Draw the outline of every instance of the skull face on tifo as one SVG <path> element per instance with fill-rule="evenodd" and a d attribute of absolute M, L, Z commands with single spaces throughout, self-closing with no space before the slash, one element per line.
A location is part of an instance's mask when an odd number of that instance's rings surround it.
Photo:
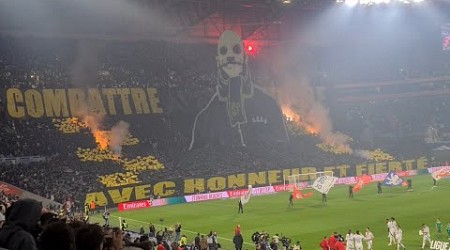
<path fill-rule="evenodd" d="M 244 70 L 245 60 L 245 56 L 243 48 L 243 43 L 240 37 L 233 31 L 228 30 L 223 32 L 219 39 L 217 60 L 219 68 L 230 78 L 238 76 L 242 74 Z"/>

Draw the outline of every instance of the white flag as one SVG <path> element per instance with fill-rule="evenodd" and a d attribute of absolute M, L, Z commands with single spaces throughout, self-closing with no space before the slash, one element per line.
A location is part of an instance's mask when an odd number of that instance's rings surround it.
<path fill-rule="evenodd" d="M 325 176 L 319 176 L 315 181 L 312 186 L 312 188 L 323 194 L 327 194 L 338 178 L 337 177 Z"/>
<path fill-rule="evenodd" d="M 248 185 L 248 189 L 246 193 L 243 194 L 240 198 L 242 204 L 245 204 L 249 202 L 252 192 L 252 186 L 250 185 Z"/>

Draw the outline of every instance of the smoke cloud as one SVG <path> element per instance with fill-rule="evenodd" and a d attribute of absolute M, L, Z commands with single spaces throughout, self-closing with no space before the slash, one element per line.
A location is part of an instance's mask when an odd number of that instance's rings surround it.
<path fill-rule="evenodd" d="M 119 121 L 115 126 L 113 126 L 110 132 L 110 148 L 116 156 L 117 155 L 121 155 L 122 151 L 122 145 L 125 139 L 129 132 L 129 124 L 123 121 Z"/>
<path fill-rule="evenodd" d="M 72 83 L 77 86 L 94 86 L 97 82 L 99 59 L 99 52 L 101 47 L 99 43 L 94 41 L 79 40 L 78 45 L 78 50 L 73 64 L 71 68 L 70 74 Z"/>
<path fill-rule="evenodd" d="M 94 113 L 92 114 L 85 114 L 81 116 L 82 121 L 84 122 L 91 132 L 98 146 L 102 150 L 106 150 L 109 148 L 114 154 L 119 156 L 122 155 L 122 147 L 123 143 L 126 139 L 129 132 L 129 123 L 122 121 L 117 122 L 110 130 L 103 130 L 102 126 L 103 122 L 103 116 Z"/>
<path fill-rule="evenodd" d="M 0 29 L 4 27 L 7 31 L 13 29 L 19 31 L 31 32 L 38 36 L 57 35 L 57 36 L 67 34 L 73 37 L 78 37 L 82 36 L 103 38 L 107 39 L 111 38 L 123 40 L 135 36 L 139 36 L 152 37 L 157 39 L 161 38 L 161 34 L 169 32 L 168 27 L 174 27 L 174 21 L 170 19 L 163 9 L 155 8 L 150 1 L 105 0 L 84 0 L 68 1 L 64 0 L 56 2 L 44 1 L 14 0 L 16 1 L 0 1 Z"/>
<path fill-rule="evenodd" d="M 373 157 L 371 157 L 371 152 L 368 150 L 355 150 L 354 154 L 355 152 L 355 156 L 356 155 L 364 159 L 369 160 Z"/>
<path fill-rule="evenodd" d="M 297 122 L 308 131 L 316 134 L 325 143 L 333 147 L 337 150 L 343 152 L 351 153 L 352 151 L 347 142 L 348 137 L 341 133 L 334 131 L 332 122 L 329 116 L 329 111 L 322 101 L 321 96 L 312 86 L 308 76 L 312 70 L 310 69 L 313 59 L 309 54 L 300 52 L 299 54 L 294 53 L 295 58 L 281 54 L 278 57 L 276 61 L 274 71 L 284 79 L 276 88 L 276 94 L 278 101 L 282 107 L 286 107 L 297 114 L 299 117 Z"/>

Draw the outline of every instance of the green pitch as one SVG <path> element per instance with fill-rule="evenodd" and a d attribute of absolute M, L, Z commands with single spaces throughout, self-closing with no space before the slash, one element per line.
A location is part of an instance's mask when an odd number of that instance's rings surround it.
<path fill-rule="evenodd" d="M 435 224 L 437 218 L 441 219 L 443 226 L 442 240 L 447 240 L 446 227 L 450 219 L 450 180 L 444 179 L 438 181 L 438 187 L 432 189 L 432 179 L 430 175 L 411 177 L 413 181 L 413 192 L 407 192 L 406 187 L 383 187 L 383 195 L 377 195 L 376 182 L 363 187 L 360 192 L 355 193 L 353 199 L 348 199 L 348 186 L 337 186 L 329 191 L 328 202 L 322 204 L 320 193 L 314 191 L 314 195 L 307 199 L 294 201 L 294 207 L 288 207 L 289 192 L 266 196 L 252 197 L 249 203 L 244 206 L 244 214 L 237 214 L 237 199 L 175 205 L 138 210 L 127 212 L 113 212 L 111 218 L 111 224 L 118 225 L 118 216 L 125 218 L 129 225 L 129 229 L 138 231 L 142 225 L 148 233 L 148 224 L 152 221 L 157 227 L 158 231 L 161 227 L 160 218 L 164 218 L 162 227 L 172 227 L 179 221 L 182 225 L 182 233 L 188 237 L 189 242 L 193 241 L 196 233 L 206 234 L 211 231 L 217 231 L 222 249 L 230 250 L 235 248 L 232 241 L 236 224 L 241 224 L 241 232 L 244 238 L 244 249 L 255 249 L 250 237 L 256 231 L 264 231 L 272 235 L 277 233 L 291 238 L 293 242 L 300 241 L 304 250 L 311 250 L 320 249 L 318 245 L 324 236 L 328 236 L 335 231 L 345 236 L 348 229 L 364 231 L 366 227 L 370 227 L 374 235 L 374 250 L 381 250 L 396 249 L 396 246 L 388 246 L 387 230 L 385 219 L 389 217 L 394 217 L 403 230 L 403 242 L 407 249 L 419 249 L 423 241 L 418 234 L 421 224 L 425 223 L 430 227 L 432 239 L 437 239 Z M 94 221 L 102 221 L 101 216 L 97 215 Z"/>

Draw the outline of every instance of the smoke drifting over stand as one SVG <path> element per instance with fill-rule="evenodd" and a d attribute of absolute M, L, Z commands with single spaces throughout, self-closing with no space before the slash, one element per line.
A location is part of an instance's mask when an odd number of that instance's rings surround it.
<path fill-rule="evenodd" d="M 83 104 L 83 106 L 78 108 L 80 109 L 78 115 L 90 130 L 98 146 L 102 150 L 110 149 L 116 155 L 120 156 L 122 153 L 122 144 L 129 132 L 129 124 L 123 121 L 120 121 L 112 127 L 113 128 L 109 131 L 103 129 L 104 117 L 96 112 L 99 112 L 90 107 L 89 102 Z M 99 72 L 99 57 L 101 46 L 99 42 L 83 40 L 80 40 L 78 44 L 78 52 L 71 69 L 71 75 L 72 83 L 78 87 L 89 87 L 96 86 Z"/>
<path fill-rule="evenodd" d="M 310 65 L 313 59 L 308 57 L 308 53 L 292 53 L 288 55 L 285 53 L 278 53 L 275 65 L 273 70 L 283 79 L 277 86 L 277 91 L 276 96 L 284 114 L 304 128 L 306 132 L 316 135 L 326 144 L 341 152 L 352 153 L 352 150 L 347 142 L 348 137 L 341 133 L 334 131 L 332 122 L 329 116 L 329 112 L 320 98 L 320 94 L 315 91 L 308 77 Z"/>
<path fill-rule="evenodd" d="M 100 46 L 99 42 L 84 40 L 78 40 L 78 48 L 76 57 L 70 71 L 72 83 L 77 86 L 94 86 L 97 82 L 98 71 L 99 65 L 99 55 L 101 46 Z"/>
<path fill-rule="evenodd" d="M 135 36 L 144 36 L 148 38 L 160 39 L 163 33 L 168 31 L 168 27 L 173 27 L 173 20 L 169 19 L 164 11 L 152 8 L 149 1 L 104 0 L 49 1 L 40 1 L 16 0 L 14 1 L 0 1 L 0 27 L 14 27 L 14 31 L 31 32 L 38 36 L 46 36 L 55 35 L 60 36 L 64 34 L 98 38 L 103 39 L 108 39 L 112 37 L 119 40 L 128 40 Z"/>
<path fill-rule="evenodd" d="M 112 127 L 110 134 L 110 148 L 116 156 L 117 155 L 121 155 L 122 153 L 122 144 L 125 140 L 129 132 L 129 124 L 123 121 L 119 121 L 117 124 Z"/>

